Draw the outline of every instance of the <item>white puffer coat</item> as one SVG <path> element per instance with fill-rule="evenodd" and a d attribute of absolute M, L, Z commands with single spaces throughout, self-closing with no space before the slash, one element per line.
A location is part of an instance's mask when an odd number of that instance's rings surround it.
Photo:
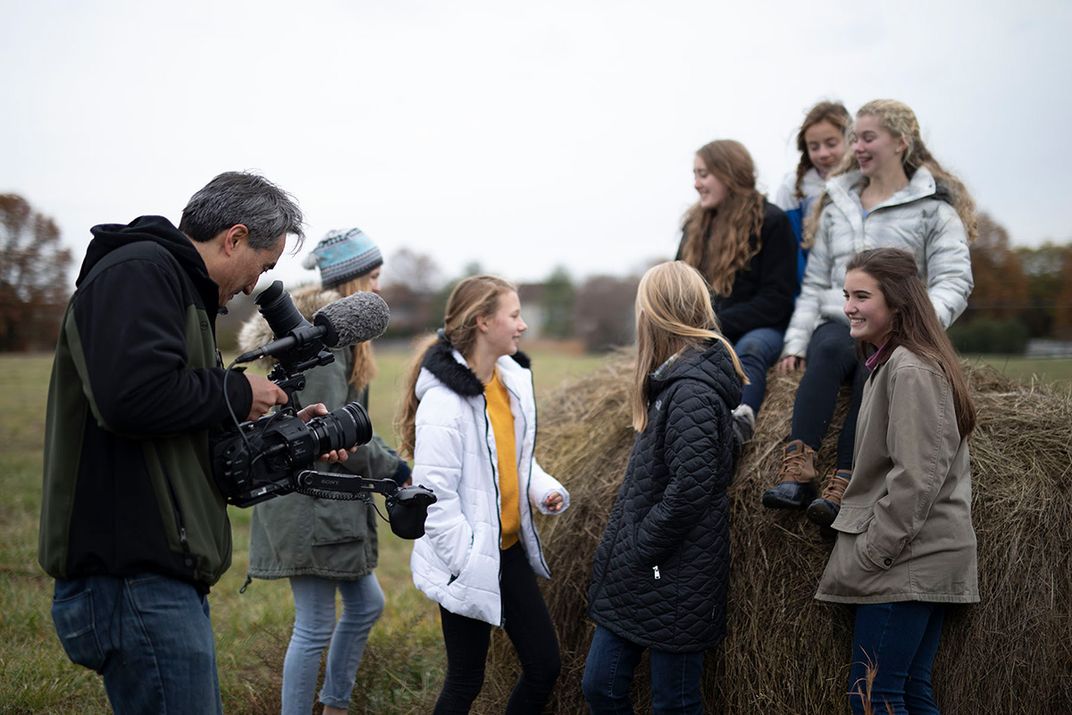
<path fill-rule="evenodd" d="M 965 229 L 953 206 L 938 196 L 940 189 L 928 169 L 921 167 L 916 171 L 908 185 L 872 209 L 865 217 L 860 198 L 862 175 L 857 170 L 835 177 L 826 184 L 831 201 L 822 210 L 814 243 L 809 256 L 801 290 L 786 334 L 782 355 L 804 357 L 813 332 L 821 323 L 834 320 L 847 323 L 843 310 L 843 287 L 847 264 L 856 252 L 879 247 L 901 248 L 913 254 L 941 324 L 947 328 L 964 310 L 973 286 L 970 258 Z"/>
<path fill-rule="evenodd" d="M 428 509 L 425 536 L 415 542 L 410 563 L 416 587 L 450 612 L 499 626 L 502 622 L 499 574 L 501 527 L 497 451 L 481 382 L 468 367 L 463 356 L 441 340 L 426 353 L 415 389 L 420 403 L 415 417 L 416 429 L 412 482 L 433 489 L 438 501 Z M 535 574 L 550 578 L 532 515 L 532 506 L 547 514 L 542 502 L 554 491 L 563 494 L 563 512 L 569 504 L 569 493 L 559 482 L 542 470 L 534 458 L 536 411 L 532 380 L 526 356 L 522 354 L 497 360 L 498 375 L 509 393 L 515 427 L 520 495 L 521 528 L 520 538 Z"/>

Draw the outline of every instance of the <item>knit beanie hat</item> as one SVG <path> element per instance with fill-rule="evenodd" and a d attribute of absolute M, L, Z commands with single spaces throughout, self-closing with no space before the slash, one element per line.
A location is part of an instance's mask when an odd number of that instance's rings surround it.
<path fill-rule="evenodd" d="M 304 259 L 302 265 L 308 269 L 319 268 L 322 287 L 326 289 L 335 287 L 368 273 L 382 265 L 383 259 L 380 250 L 358 227 L 349 229 L 330 231 Z"/>

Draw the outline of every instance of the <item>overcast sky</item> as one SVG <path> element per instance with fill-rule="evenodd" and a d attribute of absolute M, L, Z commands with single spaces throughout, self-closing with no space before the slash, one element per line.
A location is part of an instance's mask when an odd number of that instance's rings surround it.
<path fill-rule="evenodd" d="M 514 280 L 540 279 L 561 264 L 578 277 L 598 272 L 621 273 L 675 252 L 681 215 L 694 200 L 691 171 L 694 150 L 716 137 L 740 139 L 755 158 L 761 185 L 771 193 L 796 162 L 793 139 L 805 109 L 821 98 L 841 99 L 853 110 L 870 98 L 895 97 L 914 107 L 933 155 L 964 179 L 980 206 L 1007 227 L 1018 244 L 1072 240 L 1072 173 L 1068 166 L 1072 125 L 1072 1 L 859 2 L 584 2 L 580 0 L 532 2 L 316 2 L 204 2 L 0 0 L 0 192 L 16 192 L 57 221 L 79 261 L 94 223 L 127 222 L 141 214 L 162 214 L 176 222 L 188 197 L 221 170 L 258 170 L 297 197 L 306 215 L 310 247 L 329 229 L 359 225 L 389 256 L 402 246 L 431 255 L 450 276 L 472 261 Z M 314 276 L 288 253 L 275 274 L 291 285 Z"/>

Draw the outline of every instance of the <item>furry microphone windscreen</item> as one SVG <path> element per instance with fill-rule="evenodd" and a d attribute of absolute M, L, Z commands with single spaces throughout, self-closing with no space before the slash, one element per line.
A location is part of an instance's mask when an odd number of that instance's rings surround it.
<path fill-rule="evenodd" d="M 382 335 L 388 325 L 390 317 L 389 307 L 381 297 L 372 292 L 359 292 L 340 300 L 329 304 L 315 313 L 313 317 L 314 324 L 328 328 L 323 342 L 329 347 L 340 347 L 374 339 Z"/>

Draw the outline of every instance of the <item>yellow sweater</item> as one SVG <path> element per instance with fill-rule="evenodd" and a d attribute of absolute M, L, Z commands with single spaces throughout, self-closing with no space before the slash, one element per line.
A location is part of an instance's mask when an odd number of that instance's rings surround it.
<path fill-rule="evenodd" d="M 485 385 L 485 393 L 488 413 L 494 434 L 498 461 L 498 477 L 500 494 L 502 535 L 501 548 L 505 550 L 517 543 L 519 537 L 520 523 L 519 484 L 517 464 L 517 455 L 513 415 L 511 411 L 509 394 L 499 377 L 497 369 L 490 382 Z"/>

